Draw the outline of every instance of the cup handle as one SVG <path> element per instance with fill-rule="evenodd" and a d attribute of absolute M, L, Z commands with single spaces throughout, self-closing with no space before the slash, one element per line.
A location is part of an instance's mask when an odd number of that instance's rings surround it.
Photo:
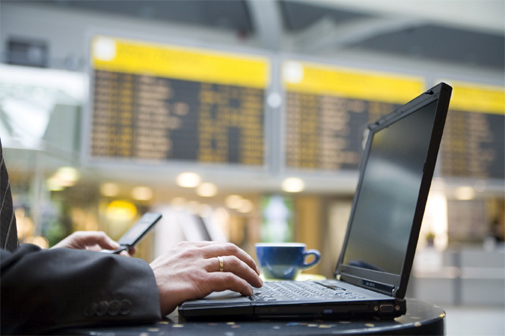
<path fill-rule="evenodd" d="M 309 249 L 311 250 L 307 250 L 304 254 L 304 260 L 302 266 L 299 268 L 303 269 L 307 269 L 312 267 L 318 264 L 320 260 L 321 256 L 319 251 L 314 249 Z M 305 262 L 306 258 L 311 255 L 314 256 L 314 260 L 312 262 L 308 263 Z"/>

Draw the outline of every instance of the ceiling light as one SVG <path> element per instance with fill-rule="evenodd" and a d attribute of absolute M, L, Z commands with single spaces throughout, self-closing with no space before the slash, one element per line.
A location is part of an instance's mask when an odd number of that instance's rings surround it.
<path fill-rule="evenodd" d="M 303 66 L 301 63 L 293 61 L 288 61 L 283 64 L 282 71 L 282 75 L 284 80 L 289 83 L 294 84 L 300 83 L 303 79 L 304 75 L 304 71 Z"/>
<path fill-rule="evenodd" d="M 280 107 L 282 104 L 282 98 L 280 94 L 276 92 L 273 92 L 269 94 L 267 98 L 267 103 L 269 106 L 270 107 L 275 109 Z"/>
<path fill-rule="evenodd" d="M 216 185 L 212 183 L 207 182 L 200 185 L 199 185 L 196 191 L 199 196 L 204 197 L 212 197 L 216 195 L 218 190 Z"/>
<path fill-rule="evenodd" d="M 116 200 L 116 201 L 111 202 L 108 206 L 106 210 L 106 215 L 110 220 L 127 221 L 134 219 L 137 213 L 136 206 L 131 203 L 127 201 Z"/>
<path fill-rule="evenodd" d="M 241 203 L 240 207 L 237 210 L 242 213 L 250 213 L 253 209 L 253 205 L 252 201 L 251 201 L 247 199 L 243 199 L 242 198 Z"/>
<path fill-rule="evenodd" d="M 70 181 L 74 181 L 74 182 L 78 180 L 80 176 L 79 172 L 76 169 L 72 167 L 61 167 L 57 170 L 56 175 L 58 176 L 62 179 Z"/>
<path fill-rule="evenodd" d="M 51 191 L 60 191 L 64 189 L 64 188 L 65 187 L 60 184 L 58 179 L 54 177 L 52 177 L 46 180 L 46 182 L 47 188 Z"/>
<path fill-rule="evenodd" d="M 462 187 L 458 187 L 455 191 L 455 196 L 457 200 L 471 200 L 475 198 L 475 195 L 476 193 L 474 188 L 468 186 L 464 186 Z"/>
<path fill-rule="evenodd" d="M 114 197 L 118 195 L 119 193 L 119 187 L 117 184 L 111 183 L 105 183 L 101 185 L 100 190 L 100 191 L 103 196 L 110 197 Z"/>
<path fill-rule="evenodd" d="M 97 60 L 104 61 L 112 61 L 116 56 L 116 44 L 114 40 L 109 38 L 99 37 L 94 40 L 92 49 L 93 55 Z"/>
<path fill-rule="evenodd" d="M 193 188 L 197 187 L 200 183 L 201 178 L 198 174 L 189 172 L 184 172 L 186 173 L 181 173 L 177 178 L 177 183 L 180 187 L 189 188 Z"/>
<path fill-rule="evenodd" d="M 146 201 L 151 199 L 153 194 L 152 190 L 150 188 L 146 187 L 139 186 L 134 188 L 131 193 L 132 197 L 136 200 L 142 201 Z"/>
<path fill-rule="evenodd" d="M 226 206 L 232 209 L 238 209 L 241 205 L 242 197 L 238 195 L 230 195 L 226 197 L 225 202 Z"/>
<path fill-rule="evenodd" d="M 79 172 L 74 168 L 72 167 L 60 167 L 56 172 L 53 177 L 59 181 L 58 183 L 62 186 L 69 187 L 69 186 L 73 186 L 79 178 L 80 176 Z"/>
<path fill-rule="evenodd" d="M 282 189 L 286 192 L 296 193 L 299 192 L 303 191 L 305 187 L 304 181 L 299 178 L 292 177 L 290 178 L 286 178 L 282 183 Z"/>

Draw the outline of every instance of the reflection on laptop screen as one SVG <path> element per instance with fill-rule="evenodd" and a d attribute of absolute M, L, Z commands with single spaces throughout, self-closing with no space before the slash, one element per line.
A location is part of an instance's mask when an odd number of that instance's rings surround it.
<path fill-rule="evenodd" d="M 349 237 L 344 254 L 343 263 L 347 265 L 367 268 L 395 274 L 401 273 L 407 248 L 422 179 L 423 169 L 428 150 L 431 132 L 435 115 L 437 100 L 417 111 L 408 115 L 390 126 L 380 130 L 374 134 L 367 162 L 366 172 L 362 179 L 361 187 L 357 196 Z"/>

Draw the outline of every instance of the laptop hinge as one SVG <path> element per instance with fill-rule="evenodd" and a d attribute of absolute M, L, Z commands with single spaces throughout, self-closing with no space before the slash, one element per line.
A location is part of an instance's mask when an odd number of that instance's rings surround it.
<path fill-rule="evenodd" d="M 382 293 L 386 293 L 387 295 L 394 296 L 395 290 L 395 286 L 393 286 L 376 282 L 368 280 L 361 280 L 361 285 L 372 290 L 378 291 Z"/>
<path fill-rule="evenodd" d="M 335 279 L 341 281 L 347 282 L 354 285 L 387 295 L 394 297 L 397 290 L 396 286 L 384 283 L 357 277 L 346 274 L 347 275 L 337 273 L 335 275 Z"/>

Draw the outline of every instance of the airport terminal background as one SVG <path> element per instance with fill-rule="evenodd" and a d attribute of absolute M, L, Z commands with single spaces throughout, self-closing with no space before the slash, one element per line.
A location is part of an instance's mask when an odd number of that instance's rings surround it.
<path fill-rule="evenodd" d="M 183 239 L 231 241 L 254 255 L 254 243 L 262 241 L 300 241 L 323 252 L 322 262 L 312 272 L 331 277 L 339 254 L 356 184 L 364 125 L 404 103 L 440 81 L 453 85 L 454 91 L 438 163 L 425 216 L 408 295 L 446 307 L 448 334 L 504 334 L 505 294 L 505 158 L 505 9 L 503 0 L 463 1 L 361 1 L 335 0 L 299 1 L 268 0 L 204 1 L 0 1 L 0 133 L 11 180 L 20 240 L 48 247 L 75 230 L 103 230 L 117 240 L 145 211 L 156 210 L 165 215 L 154 231 L 139 246 L 137 256 L 149 261 Z"/>

